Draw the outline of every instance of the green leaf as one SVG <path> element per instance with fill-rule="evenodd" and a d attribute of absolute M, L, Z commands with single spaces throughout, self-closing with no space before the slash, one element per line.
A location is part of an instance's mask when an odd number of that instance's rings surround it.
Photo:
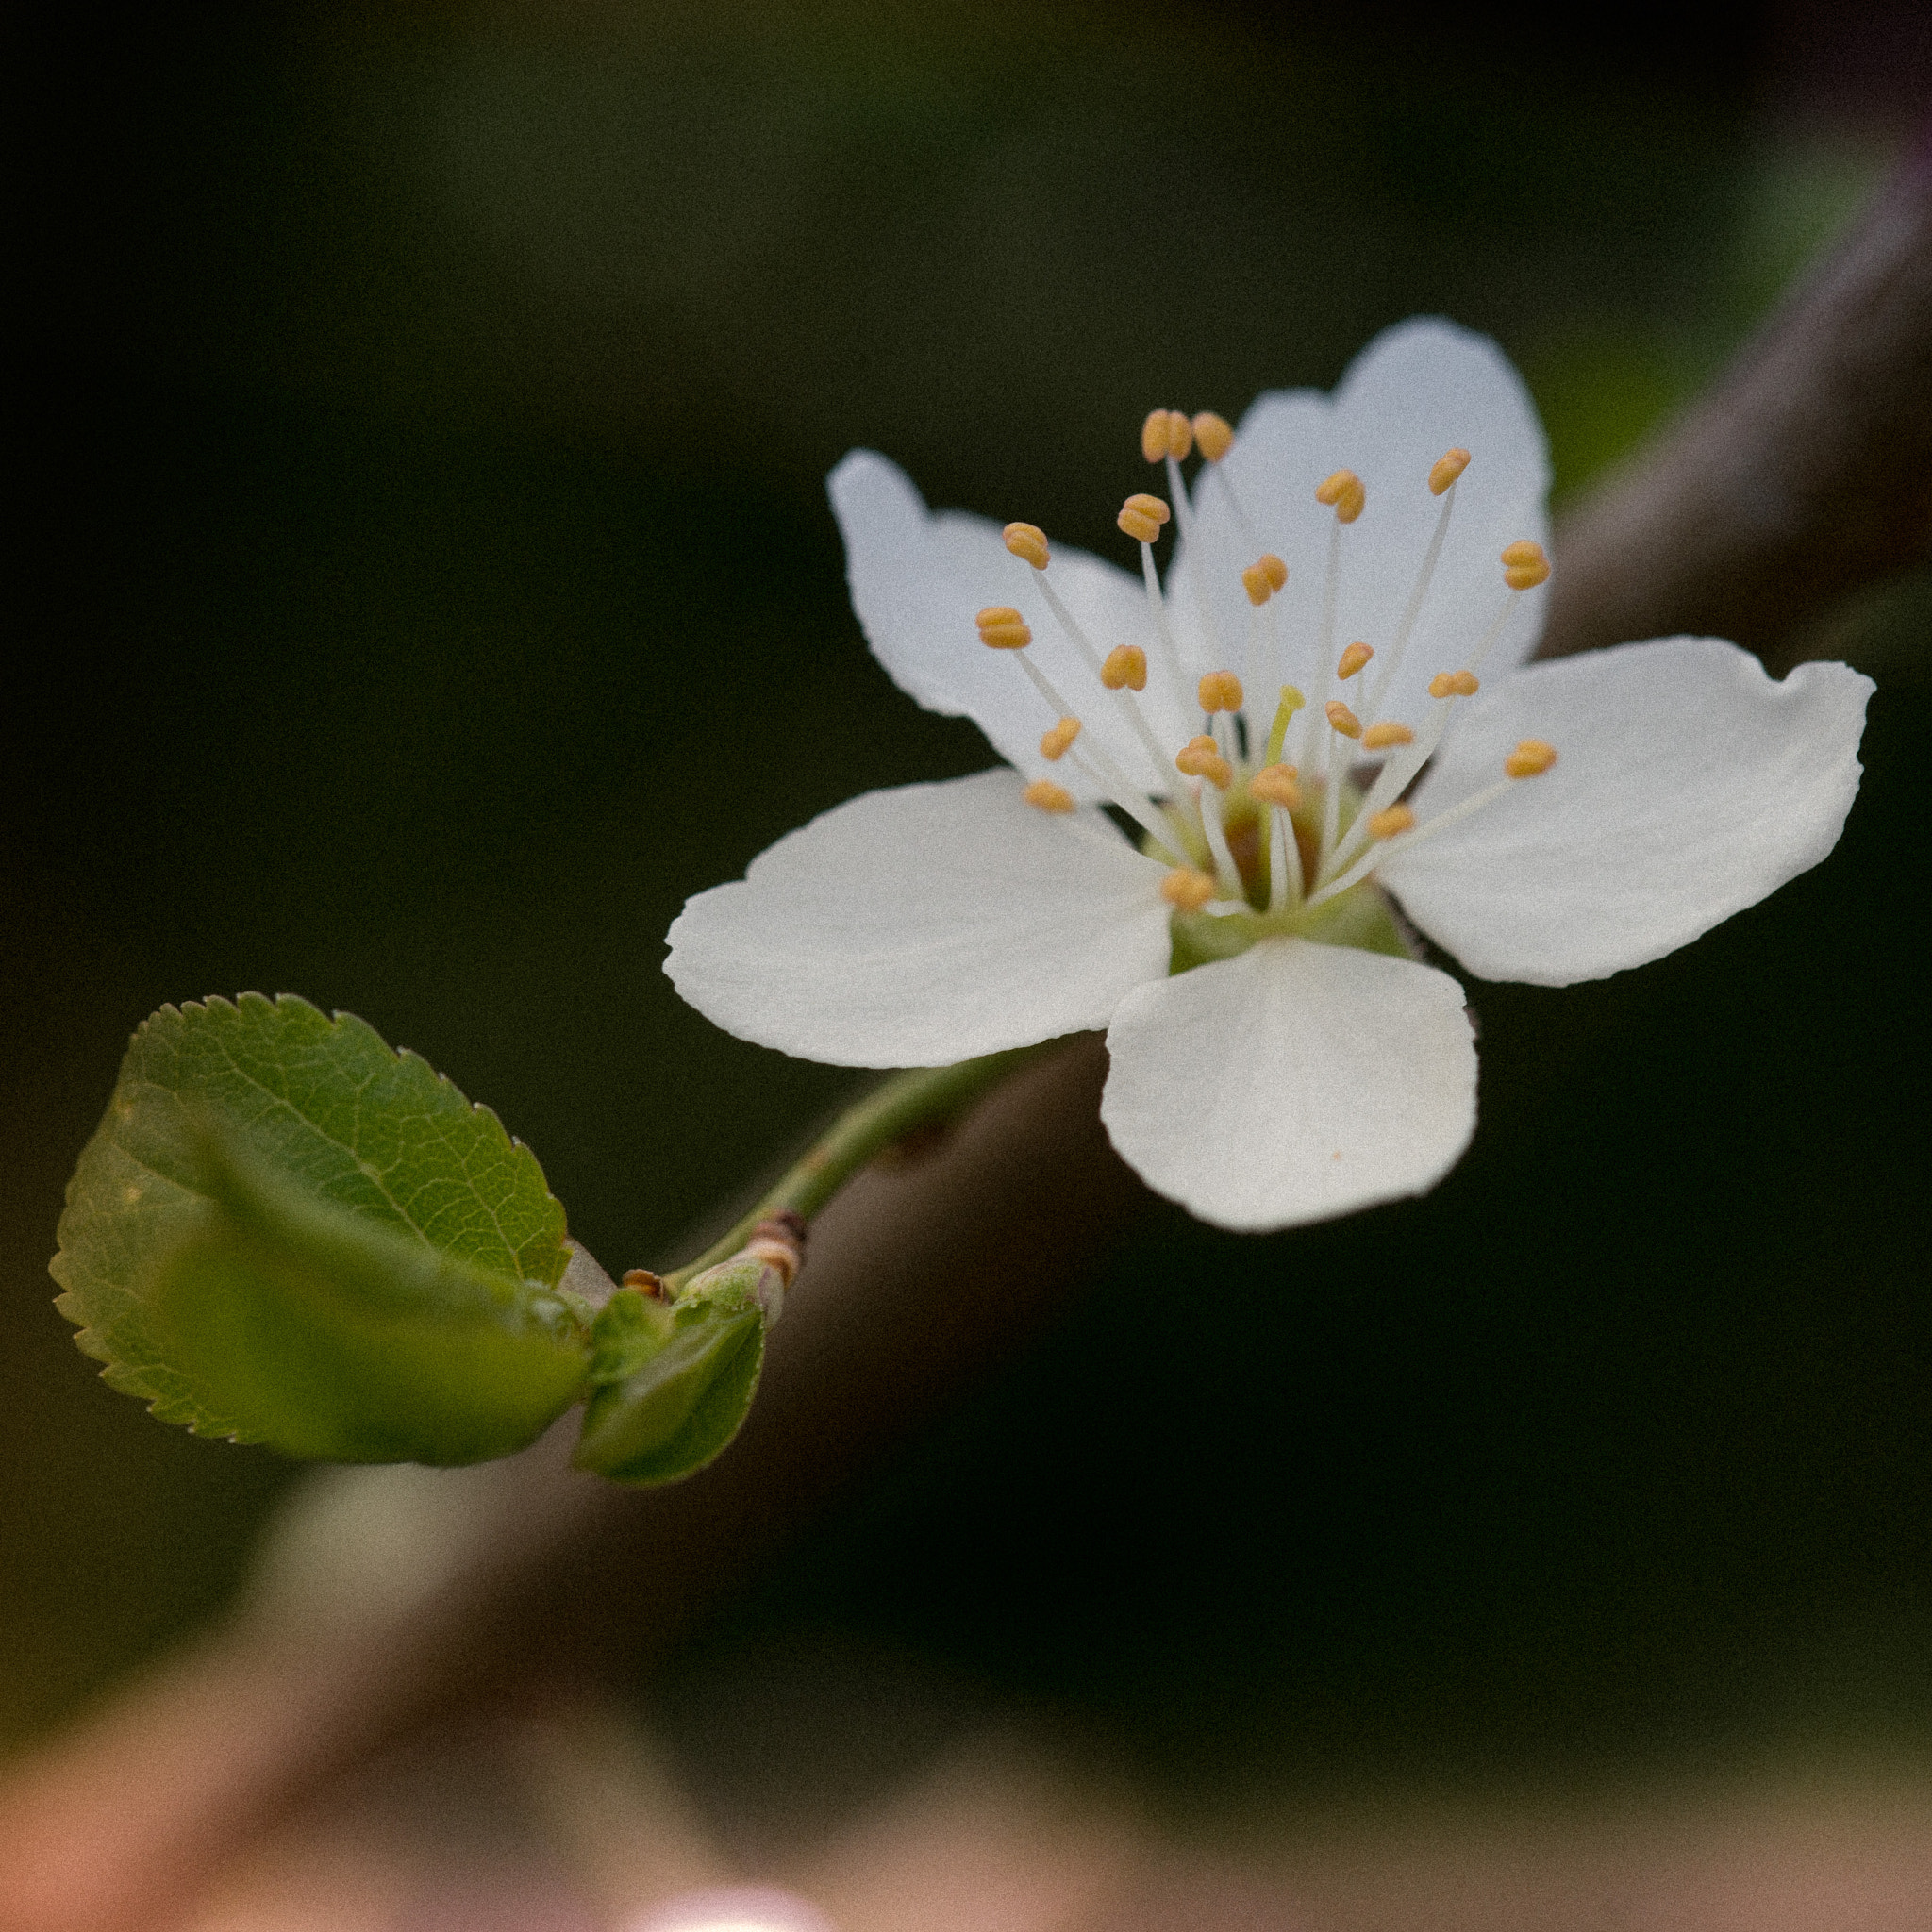
<path fill-rule="evenodd" d="M 670 1307 L 626 1289 L 614 1295 L 598 1316 L 593 1330 L 592 1391 L 575 1459 L 577 1466 L 632 1485 L 657 1486 L 694 1473 L 727 1447 L 749 1410 L 760 1376 L 768 1324 L 763 1265 L 742 1257 L 701 1275 Z"/>
<path fill-rule="evenodd" d="M 579 1323 L 556 1290 L 569 1258 L 563 1217 L 533 1156 L 415 1055 L 396 1052 L 352 1015 L 329 1019 L 298 998 L 244 997 L 158 1011 L 134 1036 L 108 1109 L 71 1181 L 52 1273 L 65 1291 L 57 1303 L 111 1386 L 147 1401 L 159 1419 L 327 1459 L 461 1462 L 508 1453 L 531 1440 L 580 1392 L 589 1355 Z"/>

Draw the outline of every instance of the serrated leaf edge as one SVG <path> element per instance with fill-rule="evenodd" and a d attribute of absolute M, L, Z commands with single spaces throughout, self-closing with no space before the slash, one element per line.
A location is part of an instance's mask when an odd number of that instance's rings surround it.
<path fill-rule="evenodd" d="M 247 1003 L 256 1002 L 278 1010 L 288 1004 L 310 1011 L 331 1027 L 359 1026 L 393 1062 L 411 1060 L 424 1067 L 439 1086 L 448 1088 L 472 1112 L 486 1115 L 514 1152 L 527 1157 L 542 1180 L 544 1195 L 564 1215 L 567 1244 L 568 1212 L 550 1190 L 547 1177 L 532 1148 L 508 1130 L 493 1107 L 469 1098 L 450 1076 L 411 1047 L 391 1045 L 373 1024 L 348 1009 L 335 1008 L 326 1013 L 301 995 L 284 991 L 272 996 L 248 990 L 231 998 L 212 994 L 177 1004 L 164 1001 L 131 1030 L 109 1096 L 110 1110 L 129 1052 L 157 1019 L 166 1016 L 177 1021 L 220 1008 L 240 1018 Z M 78 1158 L 65 1185 L 55 1252 L 47 1270 L 60 1291 L 52 1305 L 74 1326 L 73 1341 L 79 1353 L 103 1364 L 98 1378 L 118 1393 L 144 1403 L 147 1414 L 201 1439 L 245 1446 L 261 1442 L 262 1435 L 238 1428 L 202 1428 L 192 1415 L 180 1412 L 180 1399 L 150 1392 L 138 1372 L 114 1359 L 95 1328 L 85 1324 L 70 1310 L 76 1293 L 61 1272 L 68 1256 L 66 1233 L 78 1174 Z M 435 1245 L 411 1223 L 411 1232 L 427 1246 Z M 98 1124 L 81 1152 L 101 1130 Z"/>

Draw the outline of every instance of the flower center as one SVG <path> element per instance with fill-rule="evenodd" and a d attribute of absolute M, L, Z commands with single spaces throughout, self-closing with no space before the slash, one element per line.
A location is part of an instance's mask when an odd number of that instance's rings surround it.
<path fill-rule="evenodd" d="M 1039 743 L 1043 760 L 1071 769 L 1140 829 L 1141 848 L 1170 866 L 1162 891 L 1174 908 L 1174 970 L 1234 954 L 1271 933 L 1402 953 L 1400 929 L 1374 874 L 1386 859 L 1430 838 L 1556 763 L 1554 746 L 1527 739 L 1506 759 L 1497 782 L 1421 823 L 1403 798 L 1451 729 L 1457 706 L 1479 690 L 1478 668 L 1510 623 L 1521 596 L 1551 575 L 1541 546 L 1524 539 L 1503 549 L 1501 606 L 1458 666 L 1439 672 L 1427 686 L 1433 708 L 1414 724 L 1383 715 L 1383 705 L 1428 597 L 1471 451 L 1452 448 L 1430 467 L 1426 488 L 1440 504 L 1402 614 L 1381 650 L 1363 640 L 1338 647 L 1334 629 L 1348 531 L 1366 507 L 1366 484 L 1353 470 L 1339 470 L 1314 483 L 1314 501 L 1332 511 L 1311 662 L 1290 683 L 1276 600 L 1288 591 L 1287 563 L 1262 547 L 1222 463 L 1235 441 L 1224 418 L 1154 409 L 1141 426 L 1141 455 L 1165 468 L 1168 498 L 1137 491 L 1120 508 L 1117 526 L 1140 545 L 1154 650 L 1089 637 L 1059 594 L 1045 532 L 1024 522 L 1006 526 L 1005 547 L 1035 573 L 1038 589 L 1090 675 L 1089 707 L 1111 705 L 1140 755 L 1132 771 L 1087 728 L 1078 705 L 1056 686 L 1030 656 L 1031 628 L 1014 606 L 989 605 L 976 617 L 981 643 L 1007 652 L 1039 694 L 1049 724 Z M 1195 509 L 1180 465 L 1194 451 L 1202 458 L 1194 487 L 1217 486 L 1257 560 L 1239 572 L 1250 616 L 1245 662 L 1267 661 L 1278 697 L 1258 709 L 1232 670 L 1187 675 L 1154 549 L 1171 521 L 1188 542 Z M 1162 744 L 1142 700 L 1152 675 L 1183 705 L 1191 688 L 1203 728 L 1179 748 Z M 1221 663 L 1231 655 L 1216 632 L 1213 599 L 1197 570 L 1192 610 L 1201 649 Z M 1026 787 L 1026 801 L 1047 813 L 1073 814 L 1076 801 L 1068 787 L 1043 776 Z"/>

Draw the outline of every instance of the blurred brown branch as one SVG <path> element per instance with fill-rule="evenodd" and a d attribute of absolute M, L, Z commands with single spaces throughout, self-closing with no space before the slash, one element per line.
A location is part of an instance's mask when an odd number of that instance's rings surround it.
<path fill-rule="evenodd" d="M 1932 126 L 1916 153 L 1836 249 L 1798 284 L 1714 386 L 1559 525 L 1545 658 L 1678 632 L 1732 638 L 1782 670 L 1801 631 L 1840 599 L 1932 558 Z"/>
<path fill-rule="evenodd" d="M 517 1679 L 662 1649 L 710 1602 L 792 1536 L 834 1490 L 1027 1337 L 1143 1198 L 1097 1123 L 1104 1049 L 1091 1038 L 1022 1072 L 923 1164 L 867 1174 L 820 1219 L 793 1312 L 774 1336 L 767 1381 L 742 1438 L 711 1471 L 667 1491 L 633 1496 L 568 1471 L 563 1435 L 506 1464 L 346 1491 L 419 1511 L 392 1559 L 348 1523 L 309 1564 L 324 1602 L 262 1601 L 18 1767 L 0 1797 L 0 1925 L 42 1928 L 151 1924 L 250 1833 L 320 1780 L 453 1702 L 471 1702 Z M 1562 529 L 1547 652 L 1553 656 L 1678 630 L 1728 635 L 1773 658 L 1825 607 L 1932 552 L 1932 158 L 1922 154 L 1783 308 L 1704 401 L 1574 514 Z"/>

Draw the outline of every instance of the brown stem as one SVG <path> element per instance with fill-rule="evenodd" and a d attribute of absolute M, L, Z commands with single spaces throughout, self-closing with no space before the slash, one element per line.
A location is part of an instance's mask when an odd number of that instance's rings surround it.
<path fill-rule="evenodd" d="M 1641 639 L 1684 632 L 1729 637 L 1776 664 L 1805 627 L 1842 597 L 1932 558 L 1932 123 L 1917 151 L 1833 253 L 1797 283 L 1719 382 L 1559 525 L 1545 658 Z"/>

